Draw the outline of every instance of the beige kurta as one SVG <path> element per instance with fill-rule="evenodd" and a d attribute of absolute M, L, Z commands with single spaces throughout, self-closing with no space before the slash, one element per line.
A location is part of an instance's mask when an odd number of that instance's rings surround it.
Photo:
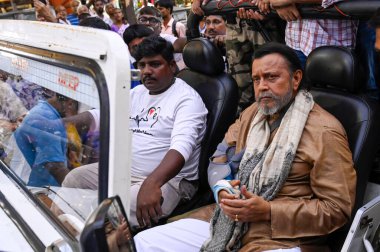
<path fill-rule="evenodd" d="M 243 238 L 243 246 L 241 251 L 256 251 L 299 246 L 303 249 L 312 245 L 323 243 L 323 236 L 332 232 L 345 224 L 349 218 L 355 201 L 356 173 L 353 166 L 352 155 L 348 145 L 346 133 L 337 119 L 319 106 L 315 104 L 310 113 L 303 132 L 290 173 L 283 187 L 274 200 L 270 202 L 271 206 L 271 221 L 251 223 L 248 231 Z M 257 111 L 257 104 L 253 104 L 243 112 L 239 119 L 231 126 L 226 134 L 225 139 L 229 145 L 236 145 L 238 152 L 246 147 L 246 140 L 251 121 Z"/>

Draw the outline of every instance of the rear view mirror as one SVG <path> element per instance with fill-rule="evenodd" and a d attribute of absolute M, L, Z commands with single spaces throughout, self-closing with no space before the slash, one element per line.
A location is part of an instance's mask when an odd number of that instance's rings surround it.
<path fill-rule="evenodd" d="M 126 214 L 119 197 L 115 196 L 110 198 L 105 199 L 91 215 L 86 222 L 80 237 L 81 249 L 85 252 L 99 252 L 108 251 L 112 252 L 117 251 L 129 251 L 133 252 L 136 251 L 132 235 Z"/>

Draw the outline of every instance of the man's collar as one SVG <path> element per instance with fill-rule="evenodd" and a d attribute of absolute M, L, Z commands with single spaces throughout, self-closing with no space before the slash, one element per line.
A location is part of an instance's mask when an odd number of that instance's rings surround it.
<path fill-rule="evenodd" d="M 174 21 L 174 19 L 171 15 L 171 18 L 165 27 L 171 27 Z M 164 26 L 164 22 L 162 22 L 162 26 Z"/>

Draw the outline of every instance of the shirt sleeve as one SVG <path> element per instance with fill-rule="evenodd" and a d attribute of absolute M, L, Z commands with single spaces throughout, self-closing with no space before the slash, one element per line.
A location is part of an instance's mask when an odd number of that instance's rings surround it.
<path fill-rule="evenodd" d="M 177 150 L 184 158 L 186 162 L 196 146 L 200 145 L 206 130 L 206 126 L 207 110 L 202 100 L 199 96 L 186 95 L 178 105 L 175 111 L 175 119 L 173 129 L 171 136 L 171 145 L 170 149 Z"/>
<path fill-rule="evenodd" d="M 271 220 L 272 238 L 294 238 L 325 235 L 337 229 L 345 224 L 350 217 L 355 200 L 356 177 L 356 173 L 353 167 L 352 156 L 344 131 L 336 128 L 325 128 L 320 134 L 319 139 L 312 145 L 316 148 L 312 151 L 310 161 L 313 165 L 310 171 L 310 186 L 313 196 L 309 197 L 290 197 L 274 200 L 270 202 L 271 208 Z"/>
<path fill-rule="evenodd" d="M 177 28 L 176 26 L 177 32 L 179 37 L 186 37 L 186 26 L 183 24 L 179 22 L 177 22 Z"/>

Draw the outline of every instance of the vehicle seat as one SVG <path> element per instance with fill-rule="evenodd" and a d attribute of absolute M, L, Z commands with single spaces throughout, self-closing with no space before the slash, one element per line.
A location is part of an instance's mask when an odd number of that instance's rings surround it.
<path fill-rule="evenodd" d="M 340 47 L 324 46 L 316 49 L 310 53 L 306 62 L 305 73 L 308 84 L 312 86 L 311 91 L 315 100 L 319 105 L 332 114 L 339 120 L 345 129 L 348 137 L 349 145 L 353 155 L 354 166 L 357 173 L 357 184 L 355 205 L 352 214 L 352 219 L 356 212 L 362 205 L 368 179 L 379 144 L 379 130 L 380 126 L 379 103 L 359 94 L 360 89 L 365 86 L 367 80 L 360 68 L 359 62 L 353 52 L 349 49 Z M 329 244 L 333 251 L 339 251 L 347 234 L 351 222 L 344 227 L 329 236 Z"/>
<path fill-rule="evenodd" d="M 193 208 L 202 206 L 212 202 L 213 198 L 207 179 L 207 171 L 209 159 L 216 149 L 217 145 L 222 141 L 229 126 L 235 121 L 238 101 L 238 88 L 236 82 L 231 76 L 224 72 L 225 68 L 225 64 L 222 56 L 218 48 L 208 40 L 203 38 L 197 38 L 187 43 L 183 51 L 183 58 L 187 67 L 179 72 L 177 77 L 182 79 L 195 89 L 199 94 L 205 104 L 208 111 L 207 122 L 207 129 L 202 143 L 199 164 L 199 188 L 197 193 L 193 199 L 185 204 L 180 204 L 174 211 L 172 216 L 183 213 Z"/>

